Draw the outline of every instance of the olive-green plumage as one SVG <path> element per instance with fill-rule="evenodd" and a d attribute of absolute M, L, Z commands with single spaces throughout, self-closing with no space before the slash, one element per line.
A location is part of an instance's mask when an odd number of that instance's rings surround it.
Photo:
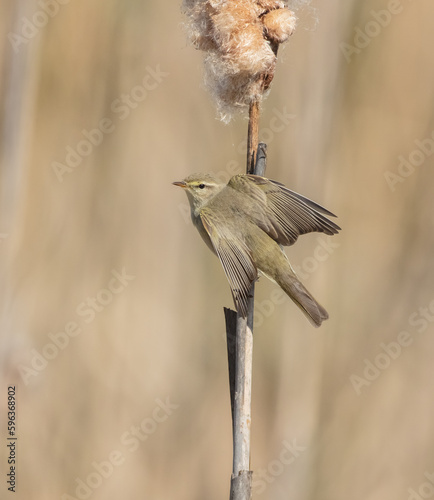
<path fill-rule="evenodd" d="M 316 203 L 288 189 L 280 183 L 256 175 L 237 175 L 231 178 L 227 185 L 218 181 L 215 177 L 209 174 L 193 174 L 182 181 L 173 183 L 185 189 L 190 203 L 192 220 L 207 245 L 219 257 L 230 285 L 236 307 L 240 314 L 245 316 L 247 312 L 247 301 L 251 283 L 257 279 L 259 271 L 278 284 L 306 315 L 316 328 L 328 317 L 326 310 L 316 301 L 299 280 L 291 266 L 281 246 L 293 245 L 299 235 L 311 232 L 323 232 L 330 235 L 336 234 L 340 228 L 325 216 L 335 216 Z"/>

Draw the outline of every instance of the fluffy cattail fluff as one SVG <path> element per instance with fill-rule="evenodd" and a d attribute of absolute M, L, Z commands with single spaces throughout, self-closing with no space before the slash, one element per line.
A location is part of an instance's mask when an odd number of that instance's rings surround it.
<path fill-rule="evenodd" d="M 247 109 L 252 99 L 260 100 L 272 81 L 275 69 L 277 48 L 279 44 L 285 42 L 294 31 L 296 20 L 295 16 L 281 0 L 184 0 L 184 8 L 189 20 L 187 27 L 190 38 L 195 47 L 205 52 L 205 81 L 216 101 L 218 110 L 223 120 L 228 122 L 235 111 Z"/>

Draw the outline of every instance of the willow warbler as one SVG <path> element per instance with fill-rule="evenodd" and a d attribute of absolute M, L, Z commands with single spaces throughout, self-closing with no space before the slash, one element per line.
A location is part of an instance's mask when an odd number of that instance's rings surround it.
<path fill-rule="evenodd" d="M 234 175 L 226 185 L 210 174 L 192 174 L 183 180 L 172 183 L 185 189 L 190 204 L 192 221 L 207 245 L 219 258 L 229 282 L 236 308 L 242 316 L 246 317 L 248 296 L 251 285 L 258 277 L 258 271 L 279 285 L 303 312 L 315 327 L 319 327 L 324 319 L 328 319 L 328 313 L 311 295 L 297 277 L 282 247 L 294 244 L 299 235 L 311 232 L 322 232 L 328 235 L 336 234 L 340 228 L 325 216 L 335 216 L 316 203 L 288 189 L 280 183 L 266 178 L 254 175 Z"/>

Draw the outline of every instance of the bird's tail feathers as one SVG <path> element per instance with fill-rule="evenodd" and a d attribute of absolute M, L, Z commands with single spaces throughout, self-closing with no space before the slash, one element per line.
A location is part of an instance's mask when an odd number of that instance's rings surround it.
<path fill-rule="evenodd" d="M 329 317 L 327 312 L 314 298 L 304 286 L 296 277 L 292 276 L 290 278 L 285 280 L 279 284 L 285 292 L 295 303 L 301 310 L 315 327 L 319 327 L 323 321 Z"/>

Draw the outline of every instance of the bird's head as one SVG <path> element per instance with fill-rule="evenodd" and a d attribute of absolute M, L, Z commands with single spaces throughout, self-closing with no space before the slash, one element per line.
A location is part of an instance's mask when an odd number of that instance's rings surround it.
<path fill-rule="evenodd" d="M 214 176 L 210 174 L 202 174 L 192 174 L 183 180 L 184 181 L 173 182 L 174 185 L 184 188 L 186 192 L 192 209 L 196 212 L 200 210 L 204 206 L 217 194 L 225 187 L 225 184 L 221 182 Z"/>

